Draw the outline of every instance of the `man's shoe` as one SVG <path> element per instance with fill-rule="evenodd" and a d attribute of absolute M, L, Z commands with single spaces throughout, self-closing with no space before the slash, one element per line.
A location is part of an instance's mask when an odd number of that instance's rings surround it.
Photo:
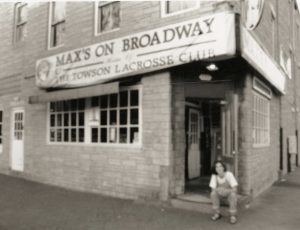
<path fill-rule="evenodd" d="M 236 216 L 230 216 L 230 223 L 232 224 L 236 224 L 237 223 L 237 219 Z"/>
<path fill-rule="evenodd" d="M 211 218 L 211 220 L 216 221 L 222 218 L 222 215 L 219 213 L 215 213 Z"/>

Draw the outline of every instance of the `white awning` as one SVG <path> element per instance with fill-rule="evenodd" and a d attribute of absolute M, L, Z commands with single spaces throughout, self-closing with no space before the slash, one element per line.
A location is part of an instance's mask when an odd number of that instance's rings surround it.
<path fill-rule="evenodd" d="M 113 83 L 94 85 L 95 86 L 86 87 L 75 89 L 68 89 L 58 90 L 50 92 L 46 92 L 36 95 L 30 96 L 29 99 L 29 103 L 32 104 L 43 103 L 53 101 L 69 100 L 74 99 L 90 97 L 104 95 L 108 94 L 117 93 L 119 92 L 119 82 L 113 82 Z"/>

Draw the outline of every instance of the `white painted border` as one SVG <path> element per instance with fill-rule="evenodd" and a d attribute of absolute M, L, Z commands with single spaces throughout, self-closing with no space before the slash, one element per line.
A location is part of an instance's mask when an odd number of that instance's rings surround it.
<path fill-rule="evenodd" d="M 47 48 L 48 50 L 52 50 L 57 49 L 64 46 L 64 43 L 54 47 L 51 47 L 51 35 L 52 17 L 53 3 L 52 5 L 53 1 L 49 2 L 48 9 L 48 37 Z"/>
<path fill-rule="evenodd" d="M 85 146 L 96 147 L 94 146 L 103 147 L 109 147 L 118 148 L 122 147 L 129 148 L 140 148 L 142 147 L 143 139 L 142 141 L 143 134 L 142 136 L 143 128 L 143 121 L 142 114 L 143 110 L 142 105 L 142 85 L 132 85 L 134 86 L 121 87 L 118 93 L 125 90 L 129 90 L 138 89 L 139 95 L 139 127 L 138 125 L 139 131 L 139 142 L 137 143 L 129 143 L 125 144 L 115 143 L 95 143 L 87 142 L 87 136 L 85 136 L 84 141 L 84 142 L 77 143 L 73 142 L 50 142 L 50 137 L 49 133 L 50 129 L 50 102 L 47 103 L 46 124 L 46 141 L 47 145 L 56 146 Z M 86 119 L 86 115 L 85 117 L 85 122 L 84 133 L 86 134 L 87 131 L 90 131 L 89 126 L 87 124 Z"/>
<path fill-rule="evenodd" d="M 200 2 L 199 0 L 197 1 L 193 1 L 196 2 L 196 6 L 191 8 L 180 11 L 179 11 L 172 13 L 166 13 L 166 4 L 167 0 L 162 0 L 160 1 L 161 7 L 160 6 L 161 12 L 161 18 L 171 17 L 172 16 L 181 14 L 191 11 L 193 11 L 200 8 Z M 177 1 L 172 1 L 175 2 Z"/>
<path fill-rule="evenodd" d="M 253 101 L 252 106 L 252 126 L 251 124 L 252 130 L 252 139 L 253 147 L 256 148 L 269 147 L 271 142 L 271 137 L 270 122 L 271 118 L 270 120 L 271 113 L 270 115 L 270 100 L 263 96 L 259 93 L 255 91 L 253 91 L 252 100 L 255 100 L 254 99 L 254 95 L 258 96 L 259 97 L 268 102 L 268 119 L 267 123 L 268 127 L 268 142 L 266 143 L 261 144 L 254 143 L 253 136 L 254 129 L 253 124 L 254 116 L 253 118 L 254 105 L 254 101 Z"/>
<path fill-rule="evenodd" d="M 94 36 L 99 36 L 101 35 L 110 33 L 115 32 L 120 30 L 121 25 L 122 21 L 121 18 L 122 20 L 121 14 L 122 16 L 121 4 L 122 6 L 121 1 L 108 1 L 101 3 L 96 1 L 94 5 Z M 102 6 L 113 3 L 115 2 L 120 2 L 120 27 L 111 30 L 98 33 L 98 19 L 99 15 L 98 14 L 98 10 L 99 6 Z"/>

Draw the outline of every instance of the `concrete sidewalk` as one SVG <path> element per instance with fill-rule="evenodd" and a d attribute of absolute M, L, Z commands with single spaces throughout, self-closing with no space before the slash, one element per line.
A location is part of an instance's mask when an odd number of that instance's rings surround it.
<path fill-rule="evenodd" d="M 142 204 L 128 200 L 124 200 L 106 197 L 99 195 L 71 191 L 60 188 L 45 185 L 16 178 L 0 175 L 0 230 L 97 230 L 116 230 L 120 229 L 125 230 L 148 230 L 165 229 L 180 230 L 195 229 L 199 230 L 220 229 L 243 229 L 282 230 L 293 230 L 300 229 L 300 168 L 286 177 L 287 181 L 277 183 L 270 189 L 259 197 L 255 199 L 248 209 L 242 210 L 239 215 L 239 219 L 237 225 L 230 225 L 226 216 L 217 222 L 212 222 L 208 214 L 158 206 Z"/>

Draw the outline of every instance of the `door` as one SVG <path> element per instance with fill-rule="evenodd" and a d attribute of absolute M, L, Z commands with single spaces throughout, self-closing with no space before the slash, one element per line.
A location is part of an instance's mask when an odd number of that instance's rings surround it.
<path fill-rule="evenodd" d="M 225 163 L 230 171 L 234 173 L 237 178 L 237 172 L 238 172 L 237 168 L 238 146 L 238 94 L 228 93 L 226 96 L 226 101 L 223 101 L 222 112 L 222 159 Z"/>
<path fill-rule="evenodd" d="M 12 113 L 12 126 L 11 147 L 11 166 L 12 170 L 19 171 L 23 171 L 24 169 L 24 110 L 22 109 L 14 109 Z"/>
<path fill-rule="evenodd" d="M 198 111 L 194 109 L 189 109 L 188 136 L 188 178 L 191 179 L 196 178 L 200 176 L 200 150 L 199 146 L 200 134 L 200 116 L 199 111 Z"/>

